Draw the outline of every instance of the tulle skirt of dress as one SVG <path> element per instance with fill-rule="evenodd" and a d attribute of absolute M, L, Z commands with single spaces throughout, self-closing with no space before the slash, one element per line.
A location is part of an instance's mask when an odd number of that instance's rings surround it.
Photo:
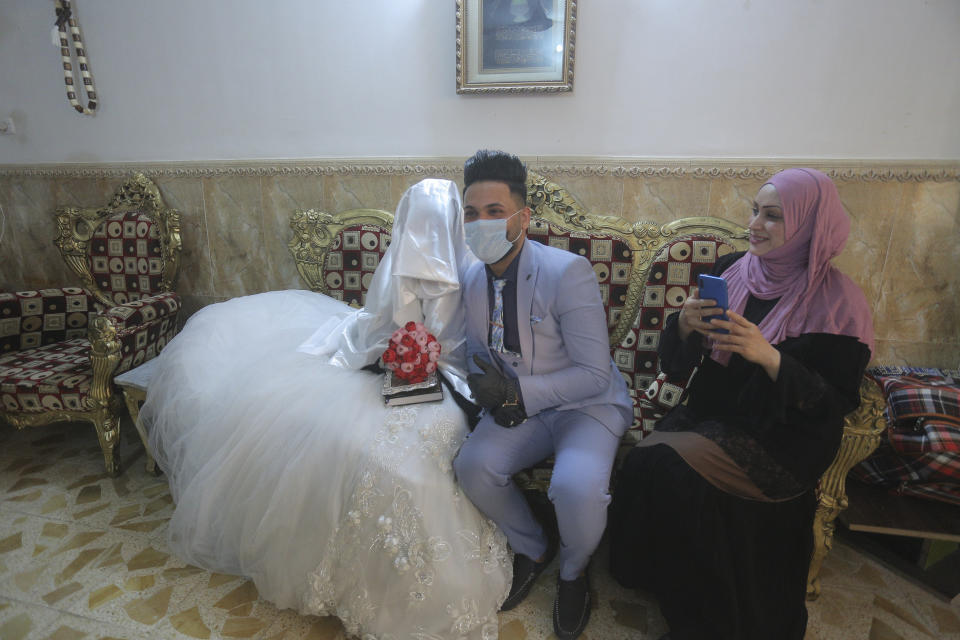
<path fill-rule="evenodd" d="M 386 408 L 381 399 L 382 376 L 323 364 L 295 350 L 325 319 L 348 312 L 348 306 L 320 294 L 304 291 L 280 291 L 244 297 L 206 307 L 191 318 L 181 333 L 163 351 L 142 412 L 153 450 L 168 479 L 176 507 L 170 522 L 170 548 L 186 561 L 215 571 L 251 577 L 263 598 L 307 614 L 339 616 L 349 633 L 377 639 L 452 638 L 497 638 L 497 610 L 509 588 L 511 569 L 505 538 L 461 493 L 452 472 L 452 460 L 468 430 L 463 415 L 447 392 L 442 402 Z"/>

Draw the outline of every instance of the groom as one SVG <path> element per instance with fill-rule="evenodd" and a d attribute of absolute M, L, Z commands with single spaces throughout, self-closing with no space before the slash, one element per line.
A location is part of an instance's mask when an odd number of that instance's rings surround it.
<path fill-rule="evenodd" d="M 560 536 L 560 570 L 553 616 L 555 634 L 562 640 L 577 638 L 588 624 L 591 606 L 586 568 L 605 528 L 610 474 L 618 441 L 632 419 L 632 404 L 624 381 L 610 358 L 606 318 L 594 272 L 586 258 L 526 239 L 531 210 L 526 204 L 526 166 L 515 156 L 498 151 L 479 151 L 464 163 L 464 216 L 467 244 L 482 263 L 475 263 L 463 278 L 470 389 L 485 413 L 453 462 L 458 479 L 467 496 L 504 531 L 515 554 L 513 584 L 501 610 L 513 609 L 523 600 L 557 551 L 532 513 L 520 489 L 511 480 L 512 475 L 554 454 L 555 460 L 548 496 L 555 508 Z"/>

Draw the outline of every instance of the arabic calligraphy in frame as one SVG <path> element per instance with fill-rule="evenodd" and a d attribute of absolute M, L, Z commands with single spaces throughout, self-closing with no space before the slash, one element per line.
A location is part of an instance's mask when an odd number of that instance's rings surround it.
<path fill-rule="evenodd" d="M 534 92 L 551 93 L 572 91 L 573 82 L 576 6 L 576 0 L 457 0 L 457 93 L 515 93 Z"/>

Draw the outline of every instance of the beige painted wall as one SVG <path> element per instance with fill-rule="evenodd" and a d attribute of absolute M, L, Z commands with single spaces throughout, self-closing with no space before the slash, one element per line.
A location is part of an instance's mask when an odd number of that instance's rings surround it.
<path fill-rule="evenodd" d="M 53 244 L 55 226 L 51 215 L 56 206 L 97 206 L 105 204 L 123 176 L 141 168 L 156 181 L 167 204 L 181 210 L 184 251 L 178 287 L 188 314 L 209 303 L 236 296 L 283 288 L 304 288 L 286 244 L 292 235 L 287 221 L 295 209 L 317 208 L 332 213 L 356 207 L 392 210 L 406 188 L 423 177 L 445 177 L 459 181 L 460 159 L 407 158 L 393 161 L 366 159 L 283 163 L 183 164 L 11 167 L 0 168 L 0 204 L 5 212 L 5 230 L 0 243 L 0 290 L 18 290 L 77 284 Z M 810 162 L 834 176 L 852 223 L 851 237 L 836 264 L 860 284 L 873 310 L 877 341 L 874 363 L 951 367 L 960 366 L 960 164 L 913 165 Z M 528 158 L 529 167 L 561 185 L 592 213 L 620 215 L 628 220 L 666 222 L 681 216 L 711 215 L 745 223 L 753 195 L 768 175 L 785 165 L 772 161 L 657 161 L 545 158 Z"/>

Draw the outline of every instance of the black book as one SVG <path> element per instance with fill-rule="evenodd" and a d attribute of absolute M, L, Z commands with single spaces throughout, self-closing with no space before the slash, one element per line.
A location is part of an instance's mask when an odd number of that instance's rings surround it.
<path fill-rule="evenodd" d="M 443 396 L 442 386 L 436 372 L 429 374 L 426 381 L 419 383 L 408 383 L 395 377 L 392 371 L 387 371 L 384 376 L 383 396 L 386 406 L 394 406 L 442 400 Z"/>

